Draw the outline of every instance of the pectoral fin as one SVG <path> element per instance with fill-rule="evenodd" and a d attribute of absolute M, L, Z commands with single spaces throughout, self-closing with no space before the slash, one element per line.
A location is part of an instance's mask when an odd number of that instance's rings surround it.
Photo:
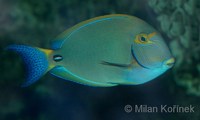
<path fill-rule="evenodd" d="M 113 63 L 105 61 L 102 61 L 101 64 L 115 67 L 127 68 L 130 67 L 130 64 L 125 64 Z"/>

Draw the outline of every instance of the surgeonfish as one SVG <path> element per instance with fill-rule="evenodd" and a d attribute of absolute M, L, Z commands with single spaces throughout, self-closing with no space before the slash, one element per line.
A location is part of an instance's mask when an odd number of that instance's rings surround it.
<path fill-rule="evenodd" d="M 136 85 L 145 83 L 159 76 L 173 66 L 175 61 L 169 49 L 160 34 L 155 29 L 145 22 L 137 17 L 119 14 L 114 14 L 112 15 L 106 15 L 90 19 L 80 23 L 65 31 L 54 40 L 50 49 L 46 49 L 24 45 L 11 45 L 6 48 L 9 50 L 13 50 L 20 54 L 25 64 L 27 73 L 26 74 L 26 82 L 21 86 L 28 86 L 40 79 L 45 74 L 49 71 L 51 74 L 63 79 L 68 80 L 85 85 L 101 87 L 107 87 L 119 85 Z"/>

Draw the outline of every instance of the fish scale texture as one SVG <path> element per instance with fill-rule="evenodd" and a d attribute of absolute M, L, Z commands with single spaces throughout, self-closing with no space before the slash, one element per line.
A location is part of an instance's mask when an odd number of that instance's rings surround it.
<path fill-rule="evenodd" d="M 25 64 L 26 68 L 27 75 L 26 76 L 26 82 L 21 86 L 24 87 L 28 86 L 37 81 L 38 79 L 44 75 L 48 68 L 48 62 L 45 53 L 36 48 L 31 47 L 23 45 L 11 45 L 7 47 L 8 50 L 12 50 L 18 53 L 22 58 Z"/>

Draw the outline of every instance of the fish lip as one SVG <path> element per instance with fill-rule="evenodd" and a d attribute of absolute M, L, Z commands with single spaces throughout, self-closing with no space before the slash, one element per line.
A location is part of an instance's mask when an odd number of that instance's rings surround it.
<path fill-rule="evenodd" d="M 131 47 L 131 53 L 134 59 L 135 59 L 139 66 L 140 66 L 146 69 L 151 69 L 141 64 L 136 57 L 133 51 L 133 44 Z"/>
<path fill-rule="evenodd" d="M 166 60 L 163 62 L 163 66 L 169 69 L 173 67 L 175 64 L 175 58 L 174 57 L 170 57 L 170 58 Z"/>

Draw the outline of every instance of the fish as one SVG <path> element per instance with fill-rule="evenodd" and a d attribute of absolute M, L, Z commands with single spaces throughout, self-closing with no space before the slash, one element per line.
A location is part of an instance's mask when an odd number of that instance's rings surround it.
<path fill-rule="evenodd" d="M 22 87 L 26 87 L 36 82 L 37 81 L 48 72 L 57 77 L 67 81 L 70 81 L 89 86 L 102 87 L 108 87 L 120 85 L 137 85 L 146 83 L 158 77 L 169 69 L 173 67 L 175 60 L 170 51 L 161 34 L 146 22 L 134 16 L 123 14 L 112 14 L 97 17 L 81 22 L 66 30 L 55 38 L 53 41 L 50 49 L 46 49 L 27 45 L 13 44 L 8 46 L 7 49 L 18 53 L 22 58 L 26 67 L 26 79 L 22 86 Z"/>

